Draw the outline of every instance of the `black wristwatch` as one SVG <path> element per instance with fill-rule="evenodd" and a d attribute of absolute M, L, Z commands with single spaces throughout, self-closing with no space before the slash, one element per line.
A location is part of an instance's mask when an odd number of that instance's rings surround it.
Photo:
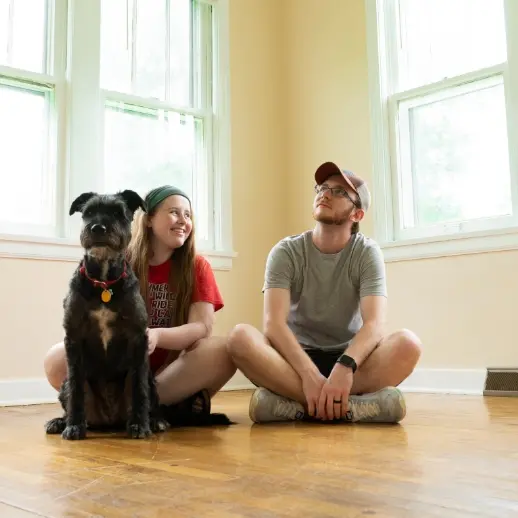
<path fill-rule="evenodd" d="M 357 369 L 357 365 L 354 359 L 351 357 L 345 354 L 343 354 L 338 358 L 337 362 L 347 367 L 351 368 L 354 374 Z"/>

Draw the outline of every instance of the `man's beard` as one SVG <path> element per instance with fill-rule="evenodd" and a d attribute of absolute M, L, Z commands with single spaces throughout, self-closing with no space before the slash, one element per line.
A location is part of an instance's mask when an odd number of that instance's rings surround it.
<path fill-rule="evenodd" d="M 313 211 L 313 218 L 317 221 L 323 224 L 339 226 L 343 225 L 349 221 L 349 217 L 354 209 L 354 207 L 344 211 L 334 216 L 325 216 L 321 214 L 316 216 L 316 211 Z"/>

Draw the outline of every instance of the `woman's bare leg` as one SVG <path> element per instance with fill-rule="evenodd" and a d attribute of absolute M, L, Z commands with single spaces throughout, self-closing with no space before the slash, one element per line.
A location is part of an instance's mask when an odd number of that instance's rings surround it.
<path fill-rule="evenodd" d="M 175 404 L 203 389 L 207 389 L 212 397 L 232 378 L 237 370 L 227 350 L 227 338 L 212 337 L 200 341 L 195 347 L 182 355 L 157 375 L 156 380 L 160 402 L 164 404 Z M 44 360 L 44 369 L 49 382 L 58 392 L 67 374 L 66 352 L 62 342 L 53 346 L 48 352 Z"/>
<path fill-rule="evenodd" d="M 64 380 L 65 380 L 68 371 L 67 366 L 66 353 L 63 342 L 61 342 L 56 344 L 49 350 L 44 359 L 44 369 L 47 378 L 52 387 L 59 391 Z"/>
<path fill-rule="evenodd" d="M 212 396 L 218 392 L 232 377 L 236 371 L 236 367 L 233 362 L 231 357 L 227 350 L 227 339 L 222 337 L 212 337 L 199 341 L 195 348 L 183 354 L 160 373 L 156 378 L 160 402 L 167 405 L 179 403 L 188 397 L 203 389 L 207 389 Z"/>

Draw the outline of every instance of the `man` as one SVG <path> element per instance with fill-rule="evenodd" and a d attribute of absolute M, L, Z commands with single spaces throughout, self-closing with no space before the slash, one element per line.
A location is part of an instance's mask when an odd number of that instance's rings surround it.
<path fill-rule="evenodd" d="M 250 325 L 240 324 L 231 332 L 228 347 L 237 367 L 258 386 L 250 401 L 250 417 L 255 423 L 298 419 L 335 420 L 373 422 L 398 422 L 405 416 L 406 408 L 402 392 L 395 387 L 411 374 L 420 356 L 421 344 L 416 335 L 405 329 L 389 335 L 385 335 L 387 296 L 384 262 L 381 251 L 376 243 L 359 232 L 359 224 L 370 205 L 370 195 L 367 185 L 360 177 L 349 171 L 342 170 L 333 162 L 326 162 L 315 171 L 316 193 L 313 205 L 314 229 L 283 239 L 271 250 L 267 261 L 264 286 L 264 335 Z"/>

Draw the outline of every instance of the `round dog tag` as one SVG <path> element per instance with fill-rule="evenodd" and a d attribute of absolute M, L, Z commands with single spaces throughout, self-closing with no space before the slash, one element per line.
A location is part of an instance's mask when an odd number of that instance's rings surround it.
<path fill-rule="evenodd" d="M 101 294 L 101 298 L 103 302 L 108 303 L 111 299 L 112 296 L 110 291 L 108 290 L 103 290 L 103 291 Z"/>

